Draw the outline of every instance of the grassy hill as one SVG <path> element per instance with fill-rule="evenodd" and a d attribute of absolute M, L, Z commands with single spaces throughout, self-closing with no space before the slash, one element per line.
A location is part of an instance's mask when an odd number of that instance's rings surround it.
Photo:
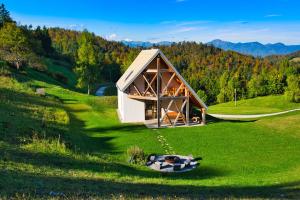
<path fill-rule="evenodd" d="M 300 104 L 298 103 L 289 102 L 285 97 L 284 95 L 271 95 L 271 96 L 252 98 L 254 99 L 249 99 L 241 100 L 237 101 L 236 107 L 234 102 L 230 102 L 214 105 L 209 107 L 208 113 L 229 114 L 260 114 L 277 112 L 300 108 Z"/>
<path fill-rule="evenodd" d="M 300 136 L 297 131 L 300 127 L 300 112 L 296 112 L 274 117 L 266 118 L 255 121 L 220 121 L 211 119 L 207 126 L 201 127 L 174 128 L 164 129 L 148 129 L 139 124 L 120 124 L 115 111 L 116 107 L 116 97 L 99 97 L 89 96 L 71 90 L 58 83 L 51 75 L 29 70 L 21 73 L 13 73 L 13 77 L 5 76 L 0 76 L 0 192 L 0 198 L 82 198 L 148 198 L 152 197 L 167 198 L 300 198 L 299 174 L 300 170 Z M 127 147 L 138 145 L 148 154 L 153 153 L 164 153 L 171 149 L 176 153 L 186 155 L 203 156 L 200 168 L 190 172 L 181 174 L 161 174 L 150 170 L 143 166 L 133 165 L 128 164 L 126 154 Z M 38 87 L 46 87 L 46 96 L 38 96 L 33 90 Z M 158 137 L 165 137 L 167 145 L 163 145 L 159 142 Z M 258 97 L 257 102 L 265 102 Z"/>

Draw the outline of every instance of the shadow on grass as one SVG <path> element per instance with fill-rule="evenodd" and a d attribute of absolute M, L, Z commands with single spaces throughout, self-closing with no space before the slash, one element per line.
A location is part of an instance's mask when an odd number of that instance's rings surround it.
<path fill-rule="evenodd" d="M 105 126 L 101 127 L 93 128 L 86 129 L 87 132 L 91 132 L 104 133 L 117 131 L 129 133 L 134 133 L 136 134 L 141 133 L 142 135 L 143 131 L 147 130 L 145 126 L 141 124 L 121 124 L 119 125 L 109 126 Z"/>
<path fill-rule="evenodd" d="M 74 114 L 76 112 L 86 111 L 86 108 L 74 110 L 64 106 L 52 98 L 47 97 L 43 97 L 36 95 L 4 88 L 0 88 L 0 109 L 0 141 L 4 141 L 14 145 L 24 140 L 29 141 L 31 140 L 33 136 L 45 139 L 51 139 L 60 137 L 67 145 L 69 147 L 74 150 L 86 153 L 100 153 L 104 152 L 106 153 L 113 152 L 113 146 L 108 142 L 114 137 L 90 137 L 85 130 L 85 122 L 77 118 Z M 57 123 L 52 109 L 56 109 L 59 108 L 66 110 L 68 114 L 70 123 L 67 125 Z M 45 108 L 47 108 L 48 112 L 44 112 Z"/>
<path fill-rule="evenodd" d="M 0 149 L 0 155 L 7 161 L 13 162 L 17 165 L 24 164 L 29 164 L 34 166 L 38 168 L 45 167 L 49 167 L 53 169 L 57 168 L 64 171 L 74 170 L 83 172 L 100 173 L 106 173 L 119 174 L 120 177 L 129 177 L 148 178 L 152 179 L 159 178 L 163 178 L 167 180 L 201 180 L 220 176 L 224 176 L 228 174 L 225 170 L 209 167 L 211 166 L 202 166 L 192 171 L 184 173 L 160 173 L 149 169 L 145 166 L 139 166 L 127 165 L 123 163 L 116 161 L 111 161 L 111 162 L 100 159 L 94 160 L 88 160 L 84 155 L 78 155 L 78 158 L 74 158 L 74 156 L 68 155 L 62 155 L 54 153 L 44 153 L 32 152 L 22 149 L 14 149 L 6 150 Z"/>
<path fill-rule="evenodd" d="M 165 199 L 172 198 L 187 198 L 191 199 L 220 198 L 264 198 L 281 199 L 285 198 L 292 199 L 292 198 L 297 199 L 300 197 L 300 181 L 278 184 L 262 186 L 205 186 L 183 185 L 178 185 L 174 182 L 175 185 L 168 185 L 163 183 L 159 184 L 149 183 L 139 183 L 121 182 L 117 180 L 105 180 L 93 178 L 80 178 L 60 176 L 45 176 L 38 174 L 34 174 L 22 171 L 5 170 L 1 169 L 0 172 L 2 179 L 0 187 L 2 191 L 0 197 L 13 197 L 16 193 L 23 194 L 32 198 L 39 198 L 54 197 L 70 199 L 101 198 L 107 199 L 116 198 L 161 198 Z"/>
<path fill-rule="evenodd" d="M 14 70 L 14 72 L 15 76 L 14 76 L 17 80 L 18 81 L 24 83 L 28 82 L 34 79 L 35 80 L 43 82 L 50 84 L 59 85 L 65 87 L 66 87 L 66 85 L 50 76 L 50 74 L 46 75 L 48 74 L 32 69 L 24 69 L 24 71 L 18 71 Z"/>
<path fill-rule="evenodd" d="M 14 106 L 17 108 L 19 106 L 30 103 L 30 104 L 35 105 L 49 107 L 55 107 L 60 108 L 63 107 L 59 105 L 59 102 L 55 102 L 56 97 L 41 96 L 33 94 L 29 94 L 24 92 L 17 91 L 17 93 L 15 90 L 4 88 L 0 88 L 0 94 L 1 100 L 9 100 L 9 101 L 14 103 Z"/>

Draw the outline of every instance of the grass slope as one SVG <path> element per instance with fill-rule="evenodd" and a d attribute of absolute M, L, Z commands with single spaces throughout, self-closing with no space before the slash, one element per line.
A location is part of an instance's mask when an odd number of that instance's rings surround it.
<path fill-rule="evenodd" d="M 46 60 L 45 58 L 45 63 L 47 66 L 48 73 L 49 72 L 53 74 L 61 74 L 67 78 L 67 85 L 71 87 L 74 87 L 72 86 L 76 85 L 76 76 L 74 72 L 72 70 L 72 66 L 70 66 L 70 64 L 59 60 L 55 60 L 47 58 Z"/>
<path fill-rule="evenodd" d="M 285 115 L 262 119 L 255 121 L 226 121 L 211 119 L 208 125 L 203 127 L 196 127 L 161 129 L 148 129 L 138 124 L 120 124 L 116 115 L 116 97 L 93 97 L 68 90 L 54 84 L 50 81 L 46 82 L 22 75 L 17 75 L 15 79 L 0 76 L 0 192 L 0 198 L 89 198 L 148 198 L 153 197 L 164 198 L 273 198 L 300 198 L 300 181 L 299 177 L 300 169 L 300 140 L 299 136 L 300 112 L 290 113 Z M 180 154 L 190 154 L 203 157 L 202 165 L 197 169 L 191 172 L 180 174 L 161 174 L 150 170 L 143 166 L 128 165 L 125 154 L 127 147 L 137 145 L 144 149 L 146 153 L 163 153 L 168 150 Z M 42 97 L 35 95 L 31 87 L 46 87 L 47 97 Z M 166 139 L 163 145 L 158 139 L 162 137 Z"/>
<path fill-rule="evenodd" d="M 234 102 L 231 102 L 214 105 L 209 107 L 208 113 L 225 114 L 261 114 L 277 112 L 294 109 L 296 108 L 300 108 L 300 104 L 298 103 L 294 103 L 287 101 L 284 95 L 271 95 L 273 96 L 260 97 L 249 99 L 237 101 L 237 105 L 236 107 Z"/>

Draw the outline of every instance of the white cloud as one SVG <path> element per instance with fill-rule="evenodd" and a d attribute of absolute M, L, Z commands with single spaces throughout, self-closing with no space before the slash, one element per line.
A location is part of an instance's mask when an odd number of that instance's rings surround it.
<path fill-rule="evenodd" d="M 280 14 L 269 14 L 267 15 L 264 16 L 268 18 L 273 17 L 279 17 L 283 15 Z"/>
<path fill-rule="evenodd" d="M 117 38 L 117 34 L 115 33 L 113 33 L 105 37 L 107 40 L 115 40 Z"/>
<path fill-rule="evenodd" d="M 68 28 L 69 28 L 73 30 L 77 30 L 80 31 L 84 29 L 85 27 L 85 25 L 83 24 L 71 24 L 65 27 Z"/>
<path fill-rule="evenodd" d="M 172 34 L 181 33 L 193 31 L 199 28 L 195 27 L 182 27 L 182 28 L 175 30 L 171 32 Z"/>
<path fill-rule="evenodd" d="M 179 32 L 187 32 L 192 31 L 197 29 L 197 27 L 184 27 L 176 31 Z"/>
<path fill-rule="evenodd" d="M 205 24 L 213 22 L 214 21 L 204 20 L 195 20 L 191 21 L 183 21 L 176 24 L 176 26 L 181 26 L 194 25 Z"/>
<path fill-rule="evenodd" d="M 124 41 L 128 42 L 133 41 L 132 39 L 128 38 L 124 38 Z"/>

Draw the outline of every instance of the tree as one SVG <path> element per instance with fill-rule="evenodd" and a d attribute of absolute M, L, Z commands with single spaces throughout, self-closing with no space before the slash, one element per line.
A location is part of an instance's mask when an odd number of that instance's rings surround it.
<path fill-rule="evenodd" d="M 121 67 L 121 71 L 123 74 L 134 60 L 136 57 L 138 53 L 136 50 L 130 50 L 129 53 L 128 53 L 126 58 L 125 58 Z"/>
<path fill-rule="evenodd" d="M 296 75 L 292 75 L 288 76 L 287 80 L 288 86 L 285 92 L 285 95 L 288 100 L 292 102 L 300 102 L 300 75 L 298 74 Z"/>
<path fill-rule="evenodd" d="M 7 11 L 4 4 L 1 4 L 0 7 L 0 28 L 3 27 L 6 22 L 13 22 L 12 18 L 10 16 L 9 11 Z"/>
<path fill-rule="evenodd" d="M 100 73 L 99 57 L 96 52 L 95 46 L 93 44 L 93 35 L 86 30 L 84 30 L 79 40 L 79 48 L 77 52 L 78 59 L 77 59 L 75 71 L 77 73 L 78 77 L 78 82 L 77 86 L 81 88 L 87 87 L 87 93 L 90 94 L 91 86 L 96 83 L 96 82 L 99 77 Z"/>
<path fill-rule="evenodd" d="M 268 94 L 283 94 L 284 90 L 284 76 L 283 72 L 277 71 L 279 70 L 273 69 L 275 70 L 270 71 L 268 77 Z"/>
<path fill-rule="evenodd" d="M 270 90 L 268 83 L 269 85 L 269 78 L 266 69 L 263 69 L 261 73 L 258 75 L 254 75 L 248 83 L 247 87 L 248 91 L 248 97 L 252 98 L 258 96 L 264 96 L 270 94 Z"/>
<path fill-rule="evenodd" d="M 40 47 L 41 45 L 42 52 L 39 54 L 50 55 L 54 52 L 53 51 L 51 39 L 49 35 L 48 30 L 45 26 L 42 29 L 39 25 L 34 31 L 33 29 L 33 37 L 35 40 L 40 42 Z"/>
<path fill-rule="evenodd" d="M 223 103 L 227 101 L 228 100 L 227 96 L 228 98 L 228 87 L 227 89 L 228 83 L 229 75 L 227 71 L 225 71 L 220 78 L 219 82 L 220 86 L 220 92 L 217 96 L 217 100 L 219 103 Z"/>
<path fill-rule="evenodd" d="M 204 103 L 207 103 L 207 99 L 208 99 L 206 94 L 203 90 L 199 90 L 198 89 L 197 94 Z"/>
<path fill-rule="evenodd" d="M 0 57 L 5 60 L 15 65 L 18 70 L 22 64 L 23 63 L 29 60 L 28 59 L 28 58 L 32 52 L 30 50 L 30 46 L 29 41 L 24 32 L 21 28 L 17 27 L 15 23 L 5 23 L 3 27 L 0 30 Z"/>

